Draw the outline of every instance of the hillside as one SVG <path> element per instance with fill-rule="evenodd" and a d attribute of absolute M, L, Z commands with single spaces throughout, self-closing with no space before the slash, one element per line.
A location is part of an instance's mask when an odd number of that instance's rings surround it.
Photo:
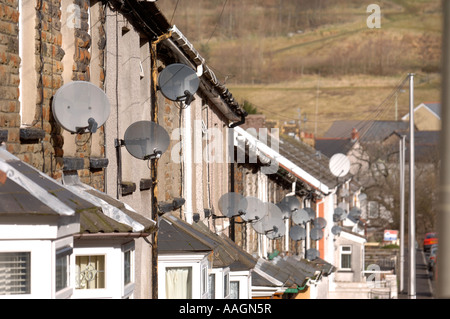
<path fill-rule="evenodd" d="M 270 119 L 285 120 L 305 120 L 303 127 L 319 136 L 324 133 L 335 119 L 395 119 L 395 97 L 400 118 L 408 111 L 408 92 L 392 93 L 410 71 L 415 73 L 415 102 L 440 101 L 440 79 L 439 74 L 441 43 L 441 13 L 439 0 L 412 0 L 378 1 L 381 9 L 381 29 L 368 29 L 366 21 L 369 14 L 366 10 L 368 4 L 357 0 L 188 0 L 159 0 L 158 5 L 165 14 L 189 39 L 206 60 L 217 76 L 230 90 L 239 101 L 247 100 Z M 402 89 L 408 89 L 408 82 Z"/>

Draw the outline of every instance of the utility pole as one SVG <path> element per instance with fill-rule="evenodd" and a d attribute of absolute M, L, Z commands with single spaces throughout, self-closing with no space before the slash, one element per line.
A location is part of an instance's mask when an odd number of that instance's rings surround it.
<path fill-rule="evenodd" d="M 439 244 L 437 288 L 438 298 L 450 298 L 450 275 L 448 271 L 450 264 L 450 232 L 448 231 L 450 226 L 450 130 L 450 113 L 448 109 L 450 106 L 450 93 L 447 91 L 450 84 L 450 42 L 447 37 L 450 37 L 450 1 L 446 0 L 441 2 L 443 3 L 443 19 L 444 23 L 443 27 L 442 54 L 443 58 L 442 75 L 442 112 L 441 116 L 442 122 L 442 128 L 440 142 L 441 162 L 440 201 L 439 206 L 438 220 Z"/>
<path fill-rule="evenodd" d="M 409 128 L 410 132 L 410 153 L 409 172 L 410 192 L 409 215 L 409 278 L 409 299 L 416 299 L 416 255 L 415 244 L 416 240 L 415 235 L 415 173 L 414 169 L 415 163 L 415 150 L 414 127 L 414 74 L 410 73 L 409 75 L 410 79 L 410 86 L 409 90 L 410 96 L 410 109 L 409 107 L 410 114 L 409 118 L 410 118 Z"/>
<path fill-rule="evenodd" d="M 399 155 L 400 179 L 400 284 L 399 291 L 401 294 L 404 290 L 404 270 L 405 258 L 404 251 L 405 217 L 405 145 L 406 141 L 405 140 L 406 136 L 404 134 L 399 141 L 400 146 Z"/>

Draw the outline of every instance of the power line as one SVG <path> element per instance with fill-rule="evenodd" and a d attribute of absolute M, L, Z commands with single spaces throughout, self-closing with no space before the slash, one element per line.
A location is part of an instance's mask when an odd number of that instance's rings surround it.
<path fill-rule="evenodd" d="M 207 42 L 207 44 L 208 44 L 215 32 L 218 26 L 218 24 L 219 24 L 224 11 L 226 5 L 228 0 L 225 0 L 220 14 L 218 20 L 216 22 L 214 29 Z"/>

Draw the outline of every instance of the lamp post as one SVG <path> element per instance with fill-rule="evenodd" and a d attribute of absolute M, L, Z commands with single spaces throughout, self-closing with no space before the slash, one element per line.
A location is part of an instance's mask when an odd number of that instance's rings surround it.
<path fill-rule="evenodd" d="M 414 170 L 415 162 L 414 158 L 415 154 L 414 123 L 414 74 L 410 73 L 409 75 L 410 79 L 410 86 L 409 90 L 410 96 L 410 108 L 409 110 L 410 114 L 409 118 L 410 120 L 409 124 L 410 136 L 410 154 L 409 173 L 410 191 L 409 216 L 409 287 L 409 299 L 416 299 L 416 268 L 415 233 L 415 174 Z"/>

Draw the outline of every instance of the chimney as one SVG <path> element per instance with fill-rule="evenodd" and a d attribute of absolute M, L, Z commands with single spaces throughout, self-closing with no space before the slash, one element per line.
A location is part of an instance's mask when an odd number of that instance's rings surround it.
<path fill-rule="evenodd" d="M 355 128 L 354 127 L 351 133 L 351 141 L 353 142 L 357 142 L 355 141 L 359 140 L 359 133 L 357 129 Z"/>

